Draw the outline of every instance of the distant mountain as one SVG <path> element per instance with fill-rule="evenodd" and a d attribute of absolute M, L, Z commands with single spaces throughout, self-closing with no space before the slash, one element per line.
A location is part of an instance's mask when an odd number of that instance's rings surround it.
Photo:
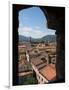
<path fill-rule="evenodd" d="M 26 36 L 19 35 L 19 41 L 21 42 L 26 41 L 27 43 L 30 39 L 30 37 L 26 37 Z"/>
<path fill-rule="evenodd" d="M 56 35 L 47 35 L 43 37 L 42 36 L 42 40 L 46 42 L 55 42 L 56 40 Z"/>
<path fill-rule="evenodd" d="M 19 35 L 19 42 L 29 42 L 30 40 L 30 38 L 31 38 L 31 43 L 32 42 L 55 42 L 56 40 L 56 35 L 47 35 L 43 37 L 38 39 L 39 38 L 36 39 L 32 38 L 32 37 L 27 37 L 25 36 Z"/>

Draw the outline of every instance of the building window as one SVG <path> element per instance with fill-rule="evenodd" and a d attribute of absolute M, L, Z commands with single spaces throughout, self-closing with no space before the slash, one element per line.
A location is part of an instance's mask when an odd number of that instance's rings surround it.
<path fill-rule="evenodd" d="M 43 81 L 43 78 L 40 80 Z"/>
<path fill-rule="evenodd" d="M 47 61 L 45 57 L 43 57 L 40 59 L 44 62 L 48 62 Z"/>
<path fill-rule="evenodd" d="M 52 64 L 55 64 L 56 62 L 57 61 L 53 58 L 51 61 Z"/>
<path fill-rule="evenodd" d="M 39 78 L 40 80 L 40 75 Z"/>

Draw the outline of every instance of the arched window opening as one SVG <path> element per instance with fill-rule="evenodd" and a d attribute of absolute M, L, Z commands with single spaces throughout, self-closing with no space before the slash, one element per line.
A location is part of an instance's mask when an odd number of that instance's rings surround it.
<path fill-rule="evenodd" d="M 43 70 L 47 67 L 46 66 L 48 67 L 49 65 L 50 67 L 49 58 L 48 56 L 54 54 L 52 53 L 57 54 L 55 53 L 56 51 L 56 39 L 55 30 L 49 29 L 47 25 L 47 18 L 42 10 L 43 9 L 41 9 L 38 7 L 29 7 L 31 8 L 24 9 L 20 11 L 19 12 L 19 18 L 18 16 L 19 23 L 18 32 L 19 40 L 18 44 L 19 42 L 18 46 L 19 44 L 26 53 L 26 58 L 29 55 L 29 57 L 33 57 L 28 59 L 30 60 L 27 60 L 27 58 L 25 59 L 26 63 L 23 63 L 29 66 L 30 64 L 31 66 L 31 67 L 29 71 L 27 69 L 25 73 L 29 73 L 31 71 L 33 73 L 32 70 L 32 69 L 34 70 L 36 74 L 37 75 L 36 69 L 39 73 L 42 68 Z M 37 81 L 38 80 L 37 77 L 38 76 L 34 77 L 34 74 L 33 77 L 34 79 L 35 77 L 35 81 Z M 39 74 L 46 79 L 47 77 L 45 78 L 44 76 L 46 75 L 42 74 L 41 74 L 42 72 Z M 35 51 L 35 53 L 31 53 L 34 51 Z M 56 67 L 54 67 L 55 69 L 56 71 Z M 41 84 L 42 82 L 42 81 L 40 82 Z M 45 56 L 46 58 L 43 57 Z M 52 68 L 52 63 L 51 66 Z M 36 82 L 34 82 L 34 83 L 35 84 Z M 35 59 L 34 57 L 35 55 Z M 40 81 L 37 82 L 38 83 Z M 36 51 L 37 50 L 39 51 Z M 28 52 L 29 50 L 29 53 Z M 42 57 L 44 58 L 41 58 Z"/>

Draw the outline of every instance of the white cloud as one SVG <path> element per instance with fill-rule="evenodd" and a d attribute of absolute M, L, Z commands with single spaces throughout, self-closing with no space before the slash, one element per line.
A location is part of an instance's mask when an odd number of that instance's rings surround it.
<path fill-rule="evenodd" d="M 32 36 L 30 37 L 36 38 L 40 38 L 46 35 L 50 34 L 54 34 L 54 31 L 50 30 L 50 29 L 47 31 L 48 30 L 44 31 L 40 30 L 40 27 L 38 26 L 34 27 L 36 28 L 26 27 L 19 27 L 18 31 L 19 33 L 19 35 L 23 35 L 28 37 Z"/>
<path fill-rule="evenodd" d="M 39 26 L 35 26 L 35 29 L 40 29 L 40 27 Z"/>

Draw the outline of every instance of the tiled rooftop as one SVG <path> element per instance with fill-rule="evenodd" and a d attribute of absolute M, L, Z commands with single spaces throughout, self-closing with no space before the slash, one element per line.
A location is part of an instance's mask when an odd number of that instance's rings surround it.
<path fill-rule="evenodd" d="M 36 66 L 44 62 L 41 60 L 39 59 L 41 58 L 33 58 L 32 57 L 31 62 Z"/>
<path fill-rule="evenodd" d="M 40 73 L 48 80 L 52 80 L 55 79 L 56 75 L 56 69 L 51 67 L 53 66 L 49 64 L 50 65 L 45 66 L 44 68 L 40 69 Z"/>

